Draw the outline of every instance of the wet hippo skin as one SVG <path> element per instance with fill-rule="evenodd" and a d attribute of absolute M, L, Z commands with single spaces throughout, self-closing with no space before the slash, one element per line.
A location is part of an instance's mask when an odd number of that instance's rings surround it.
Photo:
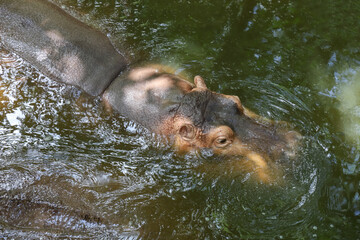
<path fill-rule="evenodd" d="M 110 83 L 127 65 L 125 58 L 116 51 L 107 37 L 100 32 L 88 26 L 69 15 L 55 5 L 44 0 L 0 0 L 0 38 L 6 48 L 12 50 L 39 69 L 39 70 L 52 79 L 74 85 L 82 89 L 91 95 L 95 96 L 101 94 Z"/>

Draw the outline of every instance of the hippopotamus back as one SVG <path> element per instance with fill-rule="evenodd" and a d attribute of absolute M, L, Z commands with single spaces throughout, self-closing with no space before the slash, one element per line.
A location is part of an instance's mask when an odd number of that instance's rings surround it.
<path fill-rule="evenodd" d="M 67 14 L 57 6 L 44 0 L 0 0 L 0 37 L 5 46 L 12 50 L 31 63 L 46 75 L 52 79 L 56 80 L 77 86 L 91 95 L 95 96 L 101 94 L 105 89 L 127 64 L 126 59 L 115 50 L 108 38 L 99 31 L 92 28 L 79 21 Z"/>

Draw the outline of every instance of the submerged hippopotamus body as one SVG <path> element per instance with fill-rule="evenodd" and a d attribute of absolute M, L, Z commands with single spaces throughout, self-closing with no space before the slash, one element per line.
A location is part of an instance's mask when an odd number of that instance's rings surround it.
<path fill-rule="evenodd" d="M 89 27 L 66 13 L 55 5 L 44 0 L 0 0 L 0 26 L 1 40 L 6 47 L 15 52 L 35 66 L 46 75 L 53 79 L 74 85 L 91 95 L 103 95 L 104 103 L 124 116 L 139 123 L 154 132 L 173 137 L 176 149 L 183 152 L 204 148 L 212 149 L 215 154 L 237 155 L 247 158 L 259 169 L 259 175 L 264 181 L 268 178 L 266 172 L 270 161 L 285 156 L 292 157 L 300 136 L 297 132 L 289 130 L 281 124 L 262 118 L 245 108 L 238 97 L 215 93 L 207 89 L 205 82 L 199 75 L 194 78 L 195 85 L 179 76 L 167 71 L 163 66 L 146 66 L 130 68 L 125 58 L 115 50 L 111 43 L 102 33 Z"/>

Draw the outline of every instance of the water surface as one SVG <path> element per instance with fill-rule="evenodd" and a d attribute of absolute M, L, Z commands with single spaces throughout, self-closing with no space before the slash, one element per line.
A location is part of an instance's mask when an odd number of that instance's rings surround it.
<path fill-rule="evenodd" d="M 360 48 L 358 42 L 360 38 L 360 4 L 354 2 L 334 1 L 219 1 L 114 1 L 56 0 L 57 4 L 78 18 L 106 33 L 115 46 L 134 62 L 146 61 L 169 64 L 191 79 L 196 75 L 203 76 L 209 88 L 220 93 L 238 95 L 245 106 L 266 117 L 291 122 L 304 136 L 303 148 L 296 161 L 283 163 L 285 175 L 283 183 L 270 185 L 255 181 L 253 172 L 241 167 L 235 169 L 231 159 L 220 159 L 205 152 L 183 156 L 174 152 L 168 144 L 133 122 L 118 115 L 109 116 L 104 110 L 99 99 L 89 99 L 76 89 L 53 81 L 45 77 L 29 63 L 0 46 L 0 236 L 19 238 L 62 237 L 173 239 L 357 239 L 360 234 L 360 203 L 359 176 L 360 172 L 359 107 L 359 78 Z"/>

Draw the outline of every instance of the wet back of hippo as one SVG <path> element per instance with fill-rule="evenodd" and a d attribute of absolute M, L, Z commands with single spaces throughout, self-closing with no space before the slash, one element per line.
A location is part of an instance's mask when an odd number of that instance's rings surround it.
<path fill-rule="evenodd" d="M 67 14 L 61 9 L 53 4 L 43 0 L 0 0 L 0 38 L 6 47 L 15 52 L 35 66 L 46 75 L 52 79 L 56 80 L 80 87 L 84 91 L 94 96 L 101 94 L 126 65 L 126 59 L 116 51 L 107 37 L 100 32 L 86 25 Z"/>

